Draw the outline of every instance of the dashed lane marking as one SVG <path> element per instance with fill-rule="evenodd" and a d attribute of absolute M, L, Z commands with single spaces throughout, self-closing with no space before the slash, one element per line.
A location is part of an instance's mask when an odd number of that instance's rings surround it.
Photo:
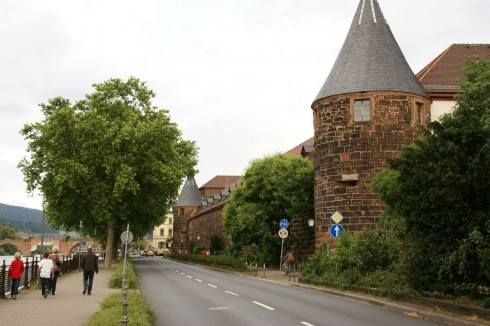
<path fill-rule="evenodd" d="M 253 303 L 258 305 L 264 308 L 272 311 L 276 309 L 271 307 L 256 301 L 252 301 Z"/>
<path fill-rule="evenodd" d="M 209 286 L 215 288 L 216 288 L 218 287 L 212 284 L 206 284 Z"/>
<path fill-rule="evenodd" d="M 304 325 L 307 326 L 315 326 L 315 325 L 304 321 L 300 323 Z"/>
<path fill-rule="evenodd" d="M 199 279 L 194 279 L 198 282 L 201 282 L 202 284 L 203 281 Z"/>
<path fill-rule="evenodd" d="M 239 296 L 239 294 L 229 291 L 224 291 L 227 293 L 237 296 Z"/>

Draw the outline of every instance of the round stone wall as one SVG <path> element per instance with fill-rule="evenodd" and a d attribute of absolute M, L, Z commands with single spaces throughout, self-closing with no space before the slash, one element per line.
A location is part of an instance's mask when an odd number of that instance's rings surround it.
<path fill-rule="evenodd" d="M 317 248 L 322 241 L 334 242 L 328 231 L 333 222 L 330 217 L 336 211 L 340 212 L 344 218 L 340 223 L 346 230 L 357 231 L 372 229 L 384 208 L 370 187 L 372 179 L 376 173 L 388 167 L 387 160 L 395 158 L 402 147 L 408 144 L 421 134 L 422 129 L 430 120 L 430 99 L 412 94 L 393 92 L 365 92 L 339 95 L 320 99 L 312 104 L 314 118 L 315 142 L 314 163 L 315 185 L 315 231 Z M 365 101 L 369 99 L 369 121 L 355 121 L 355 101 Z"/>

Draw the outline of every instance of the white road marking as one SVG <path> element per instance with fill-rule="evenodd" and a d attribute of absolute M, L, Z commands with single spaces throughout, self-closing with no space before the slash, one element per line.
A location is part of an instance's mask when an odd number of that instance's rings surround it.
<path fill-rule="evenodd" d="M 206 284 L 209 286 L 215 288 L 216 288 L 218 287 L 212 284 Z"/>
<path fill-rule="evenodd" d="M 203 281 L 199 279 L 194 279 L 199 282 L 203 282 Z"/>
<path fill-rule="evenodd" d="M 302 322 L 300 323 L 306 326 L 316 326 L 313 324 L 311 324 L 307 322 L 302 321 L 304 322 Z"/>
<path fill-rule="evenodd" d="M 185 275 L 185 273 L 181 272 L 180 273 L 181 275 Z"/>
<path fill-rule="evenodd" d="M 251 301 L 254 303 L 260 306 L 262 306 L 262 307 L 272 311 L 276 309 L 271 307 L 256 301 Z"/>
<path fill-rule="evenodd" d="M 211 307 L 207 309 L 211 310 L 225 310 L 230 308 L 228 307 Z"/>
<path fill-rule="evenodd" d="M 187 276 L 188 278 L 192 278 L 192 276 L 188 275 Z"/>
<path fill-rule="evenodd" d="M 237 296 L 239 296 L 239 294 L 229 291 L 224 291 L 227 293 Z"/>

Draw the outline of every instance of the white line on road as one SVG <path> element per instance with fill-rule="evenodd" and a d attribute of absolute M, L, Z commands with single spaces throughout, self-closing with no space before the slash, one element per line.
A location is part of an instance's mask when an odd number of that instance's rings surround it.
<path fill-rule="evenodd" d="M 229 291 L 224 291 L 227 293 L 237 296 L 239 296 L 239 294 Z"/>
<path fill-rule="evenodd" d="M 316 326 L 313 324 L 311 324 L 307 322 L 302 321 L 304 322 L 302 322 L 300 323 L 306 326 Z"/>
<path fill-rule="evenodd" d="M 181 272 L 180 273 L 181 275 L 185 275 L 185 273 Z"/>
<path fill-rule="evenodd" d="M 187 277 L 192 279 L 192 276 L 188 275 L 187 276 Z"/>
<path fill-rule="evenodd" d="M 275 309 L 271 307 L 256 301 L 252 301 L 252 302 L 269 310 L 275 310 Z"/>
<path fill-rule="evenodd" d="M 215 288 L 216 288 L 218 287 L 212 284 L 206 284 L 209 286 Z"/>
<path fill-rule="evenodd" d="M 199 279 L 194 279 L 199 282 L 203 282 L 203 281 Z"/>

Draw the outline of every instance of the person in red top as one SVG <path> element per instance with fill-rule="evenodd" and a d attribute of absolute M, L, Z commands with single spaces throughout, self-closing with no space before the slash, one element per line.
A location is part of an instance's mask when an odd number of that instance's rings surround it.
<path fill-rule="evenodd" d="M 16 252 L 15 255 L 15 259 L 12 261 L 8 271 L 8 277 L 12 279 L 11 284 L 12 282 L 11 289 L 11 295 L 12 299 L 16 299 L 16 297 L 18 293 L 18 289 L 22 276 L 24 269 L 24 262 L 20 259 L 22 255 L 18 252 Z"/>

